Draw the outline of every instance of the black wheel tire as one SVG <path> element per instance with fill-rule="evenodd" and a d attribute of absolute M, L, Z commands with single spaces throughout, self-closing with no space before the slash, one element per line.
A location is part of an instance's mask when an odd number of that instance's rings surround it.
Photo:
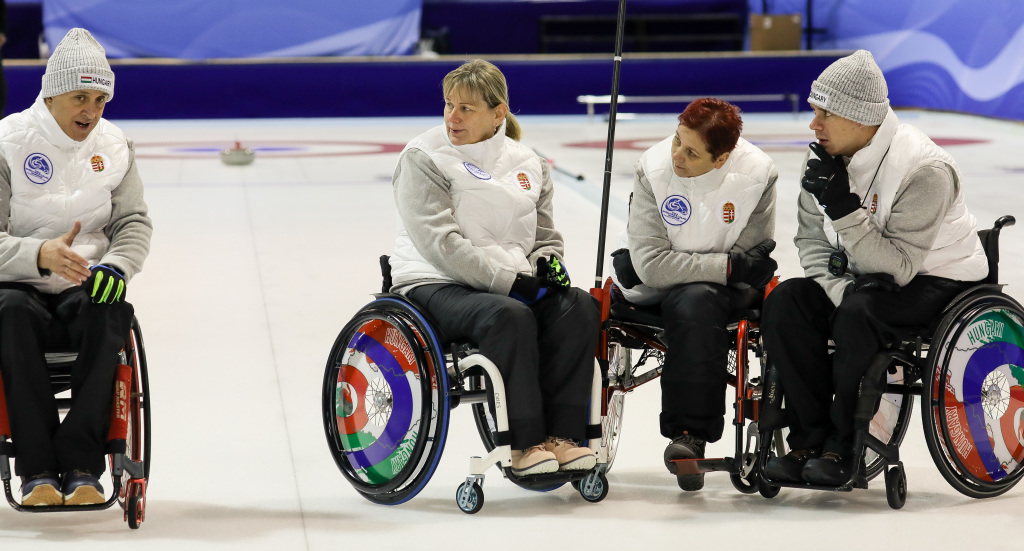
<path fill-rule="evenodd" d="M 742 493 L 747 494 L 752 494 L 758 492 L 759 488 L 757 482 L 748 479 L 744 479 L 739 473 L 732 473 L 730 476 L 730 480 L 735 488 Z M 756 473 L 752 472 L 749 476 L 752 478 L 756 479 Z"/>
<path fill-rule="evenodd" d="M 595 487 L 591 488 L 595 492 L 587 492 L 588 488 L 587 480 L 591 478 L 589 475 L 586 479 L 579 481 L 578 489 L 583 499 L 591 503 L 598 503 L 607 497 L 609 490 L 609 485 L 605 473 L 597 473 L 597 482 Z"/>
<path fill-rule="evenodd" d="M 460 510 L 467 514 L 474 514 L 478 512 L 482 509 L 484 502 L 484 493 L 481 486 L 475 482 L 468 488 L 466 488 L 466 482 L 459 486 L 456 493 L 456 502 Z M 469 496 L 465 503 L 462 499 L 464 491 L 469 491 Z"/>
<path fill-rule="evenodd" d="M 126 507 L 127 519 L 130 529 L 138 529 L 141 523 L 142 511 L 140 508 L 140 497 L 137 495 L 133 495 L 128 499 Z"/>
<path fill-rule="evenodd" d="M 906 478 L 904 469 L 901 467 L 896 467 L 886 471 L 885 476 L 886 495 L 889 506 L 893 509 L 899 510 L 905 505 L 906 499 Z"/>
<path fill-rule="evenodd" d="M 580 491 L 580 481 L 578 480 L 572 480 L 570 483 L 573 488 L 578 491 Z"/>

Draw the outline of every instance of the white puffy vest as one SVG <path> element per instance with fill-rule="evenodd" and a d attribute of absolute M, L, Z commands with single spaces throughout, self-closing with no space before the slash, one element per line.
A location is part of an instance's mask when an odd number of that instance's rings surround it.
<path fill-rule="evenodd" d="M 533 273 L 528 257 L 535 245 L 537 222 L 537 205 L 543 183 L 541 162 L 537 154 L 528 147 L 504 135 L 504 123 L 494 137 L 475 144 L 456 146 L 449 141 L 444 125 L 433 128 L 409 142 L 405 149 L 418 149 L 427 154 L 448 181 L 456 219 L 465 238 L 499 264 L 527 274 Z M 394 284 L 424 279 L 455 280 L 444 272 L 444 266 L 434 266 L 419 253 L 409 237 L 409 231 L 399 218 L 395 251 L 390 260 Z M 427 181 L 421 185 L 434 185 Z"/>
<path fill-rule="evenodd" d="M 981 243 L 977 236 L 976 218 L 968 211 L 962 193 L 962 177 L 953 158 L 917 128 L 899 123 L 891 109 L 870 144 L 854 155 L 848 166 L 851 190 L 860 196 L 869 216 L 879 229 L 886 228 L 897 191 L 912 169 L 927 161 L 937 160 L 949 166 L 960 185 L 949 209 L 946 213 L 931 249 L 926 255 L 918 274 L 935 276 L 962 281 L 975 281 L 983 279 L 988 273 L 987 260 Z M 839 247 L 839 238 L 823 208 L 817 205 L 824 218 L 824 232 L 832 246 Z M 854 273 L 861 273 L 857 268 L 856 258 L 849 258 L 849 269 Z"/>
<path fill-rule="evenodd" d="M 727 253 L 732 248 L 764 193 L 773 164 L 769 156 L 741 137 L 724 166 L 694 178 L 679 177 L 674 173 L 671 158 L 672 135 L 647 150 L 640 158 L 640 163 L 650 184 L 673 250 L 692 253 Z M 640 284 L 632 289 L 620 289 L 626 299 L 637 304 L 648 304 L 659 301 L 665 293 Z M 620 237 L 620 247 L 628 246 L 628 235 L 624 232 Z"/>
<path fill-rule="evenodd" d="M 111 191 L 117 187 L 127 173 L 130 154 L 127 140 L 119 128 L 102 118 L 84 142 L 74 141 L 64 133 L 39 97 L 29 109 L 5 118 L 0 125 L 0 153 L 9 166 L 11 177 L 10 221 L 7 233 L 15 237 L 30 237 L 47 240 L 60 236 L 72 228 L 77 219 L 83 226 L 71 248 L 92 264 L 98 263 L 109 247 L 109 241 L 103 231 L 111 218 Z M 74 285 L 55 273 L 45 277 L 29 279 L 0 275 L 0 281 L 23 281 L 44 292 L 57 293 Z"/>

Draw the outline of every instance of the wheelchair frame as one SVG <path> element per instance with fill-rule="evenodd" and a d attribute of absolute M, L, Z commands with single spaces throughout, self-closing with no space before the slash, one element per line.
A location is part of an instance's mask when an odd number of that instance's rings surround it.
<path fill-rule="evenodd" d="M 107 451 L 112 487 L 110 496 L 104 503 L 89 505 L 23 506 L 14 498 L 11 486 L 12 472 L 9 460 L 16 455 L 16 443 L 11 441 L 2 382 L 0 380 L 0 473 L 7 501 L 15 511 L 30 513 L 68 512 L 105 510 L 117 503 L 123 510 L 123 517 L 131 529 L 137 529 L 145 519 L 146 492 L 150 473 L 151 447 L 150 393 L 145 349 L 138 320 L 133 318 L 128 338 L 120 354 L 120 362 L 115 380 L 110 429 L 108 436 Z M 55 394 L 68 391 L 70 387 L 70 370 L 78 353 L 61 351 L 45 353 Z M 69 397 L 57 397 L 59 411 L 66 412 L 72 403 Z"/>
<path fill-rule="evenodd" d="M 562 471 L 544 475 L 518 476 L 511 472 L 511 452 L 504 387 L 498 368 L 469 342 L 443 344 L 432 324 L 412 302 L 399 295 L 382 293 L 358 312 L 339 333 L 327 362 L 322 390 L 322 410 L 326 440 L 337 466 L 360 495 L 376 504 L 397 505 L 413 498 L 424 488 L 436 468 L 445 444 L 450 411 L 462 404 L 471 404 L 480 435 L 488 454 L 470 458 L 470 473 L 455 493 L 459 509 L 472 515 L 481 509 L 484 502 L 483 483 L 486 470 L 495 464 L 510 481 L 524 488 L 547 491 L 570 481 L 587 501 L 598 502 L 607 495 L 608 483 L 603 471 L 604 459 L 599 453 L 597 467 L 585 472 Z M 600 408 L 591 409 L 589 437 L 599 438 Z M 600 402 L 600 375 L 596 366 L 591 395 L 592 404 Z"/>
<path fill-rule="evenodd" d="M 950 379 L 951 358 L 954 354 L 971 355 L 964 365 L 974 362 L 975 353 L 988 357 L 993 344 L 1004 357 L 985 358 L 975 363 L 977 372 L 1005 359 L 1017 359 L 1018 370 L 1024 365 L 1024 308 L 1012 298 L 1002 293 L 1002 285 L 998 283 L 998 239 L 1001 228 L 1015 224 L 1013 216 L 1003 216 L 996 221 L 992 229 L 979 232 L 989 258 L 990 274 L 985 281 L 960 293 L 943 309 L 936 330 L 919 331 L 889 350 L 883 350 L 876 356 L 862 380 L 862 392 L 855 415 L 854 464 L 863 466 L 853 472 L 849 480 L 835 487 L 764 480 L 768 486 L 838 491 L 850 491 L 855 488 L 867 489 L 870 478 L 879 473 L 862 462 L 868 450 L 877 453 L 874 468 L 884 470 L 887 501 L 892 509 L 904 507 L 907 492 L 906 475 L 898 448 L 905 434 L 914 396 L 922 397 L 921 415 L 925 439 L 934 463 L 948 483 L 959 492 L 973 498 L 993 497 L 1006 492 L 1024 476 L 1024 431 L 1001 438 L 1011 457 L 999 464 L 989 433 L 984 435 L 990 411 L 984 405 L 973 408 L 971 417 L 976 421 L 968 428 L 955 422 L 971 404 L 956 401 L 956 391 L 964 395 L 963 380 L 957 389 Z M 882 442 L 868 432 L 868 424 L 878 407 L 882 393 L 903 396 L 898 422 L 890 442 Z M 998 347 L 1003 342 L 967 336 L 973 348 L 959 346 L 966 332 L 979 323 L 992 323 L 986 317 L 997 310 L 1007 321 L 999 330 L 1001 337 L 1007 323 L 1017 349 Z M 1005 411 L 1012 401 L 1020 404 L 1021 429 L 1024 429 L 1024 390 L 1014 396 L 1007 383 L 1005 388 L 982 388 L 977 399 L 1006 401 Z M 785 453 L 780 431 L 762 431 L 764 444 L 758 458 L 759 471 L 763 469 L 772 453 L 771 442 L 775 439 L 778 455 Z M 902 370 L 902 383 L 887 381 L 897 370 Z M 1008 438 L 1017 438 L 1015 449 L 1009 450 Z M 988 452 L 985 458 L 979 454 L 984 446 Z M 984 434 L 970 435 L 971 428 Z M 964 458 L 964 450 L 975 455 Z M 997 373 L 998 368 L 985 373 Z"/>

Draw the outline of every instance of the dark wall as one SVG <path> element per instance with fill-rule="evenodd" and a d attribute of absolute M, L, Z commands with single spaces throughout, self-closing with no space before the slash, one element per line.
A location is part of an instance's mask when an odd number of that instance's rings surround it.
<path fill-rule="evenodd" d="M 148 119 L 421 116 L 439 115 L 443 108 L 440 83 L 445 74 L 464 61 L 460 58 L 443 58 L 435 60 L 371 61 L 213 64 L 197 63 L 163 64 L 113 63 L 117 91 L 104 116 L 113 119 Z M 776 93 L 795 93 L 806 97 L 811 81 L 839 55 L 822 54 L 775 57 L 739 55 L 715 57 L 625 58 L 621 67 L 620 93 L 626 95 L 710 95 Z M 577 103 L 577 96 L 610 94 L 613 64 L 610 58 L 539 58 L 510 60 L 494 59 L 509 81 L 512 111 L 521 114 L 584 114 L 585 107 Z M 9 113 L 27 108 L 38 94 L 44 65 L 7 67 Z M 745 111 L 788 111 L 790 105 L 777 103 L 740 104 Z M 629 112 L 678 112 L 679 106 L 630 104 Z M 598 106 L 598 112 L 607 111 L 607 106 Z"/>

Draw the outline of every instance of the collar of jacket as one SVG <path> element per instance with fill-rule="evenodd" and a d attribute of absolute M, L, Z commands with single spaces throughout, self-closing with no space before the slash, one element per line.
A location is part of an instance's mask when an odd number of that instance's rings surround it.
<path fill-rule="evenodd" d="M 102 119 L 96 120 L 96 126 L 86 139 L 81 142 L 71 139 L 61 128 L 50 112 L 40 94 L 31 108 L 32 115 L 37 121 L 43 137 L 49 142 L 63 151 L 71 151 L 76 150 L 91 142 L 96 134 L 97 127 Z"/>
<path fill-rule="evenodd" d="M 474 164 L 485 170 L 490 170 L 494 163 L 501 155 L 504 149 L 505 141 L 505 124 L 504 120 L 501 125 L 493 136 L 487 139 L 476 143 L 463 145 L 453 145 L 448 135 L 446 126 L 442 125 L 441 129 L 446 143 L 460 153 L 470 158 Z"/>
<path fill-rule="evenodd" d="M 899 125 L 898 119 L 891 107 L 887 112 L 886 116 L 873 137 L 863 148 L 855 153 L 849 160 L 847 169 L 850 176 L 851 190 L 863 198 L 870 188 L 874 177 L 890 145 Z"/>

